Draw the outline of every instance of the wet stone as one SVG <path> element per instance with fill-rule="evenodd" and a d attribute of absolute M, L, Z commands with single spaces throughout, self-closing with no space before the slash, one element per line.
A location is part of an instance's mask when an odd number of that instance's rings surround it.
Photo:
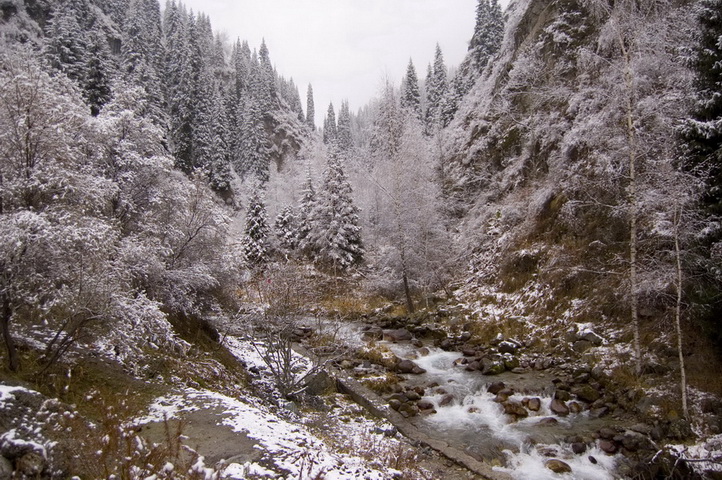
<path fill-rule="evenodd" d="M 493 382 L 488 386 L 487 391 L 488 392 L 495 395 L 499 393 L 501 391 L 506 388 L 506 386 L 504 382 Z"/>
<path fill-rule="evenodd" d="M 603 451 L 608 454 L 613 454 L 617 452 L 617 446 L 612 440 L 602 439 L 598 441 L 598 444 L 599 448 Z"/>
<path fill-rule="evenodd" d="M 421 410 L 430 410 L 434 409 L 434 405 L 431 401 L 423 399 L 417 403 L 417 407 Z"/>
<path fill-rule="evenodd" d="M 521 403 L 515 402 L 509 402 L 504 404 L 505 414 L 513 416 L 519 418 L 525 418 L 528 416 L 528 412 Z"/>
<path fill-rule="evenodd" d="M 532 411 L 537 412 L 540 410 L 541 406 L 541 400 L 537 397 L 532 397 L 534 398 L 529 398 L 527 404 L 527 408 Z"/>
<path fill-rule="evenodd" d="M 439 406 L 446 406 L 452 404 L 454 401 L 454 396 L 450 394 L 446 394 L 448 395 L 443 396 L 441 400 L 439 402 Z"/>
<path fill-rule="evenodd" d="M 550 459 L 545 462 L 545 467 L 557 474 L 570 473 L 572 470 L 570 466 L 567 463 L 557 459 Z"/>
<path fill-rule="evenodd" d="M 601 395 L 595 388 L 588 384 L 584 384 L 573 387 L 571 391 L 577 398 L 583 401 L 588 403 L 592 403 L 599 399 Z"/>
<path fill-rule="evenodd" d="M 550 406 L 551 411 L 556 414 L 561 416 L 565 416 L 569 414 L 569 409 L 565 402 L 556 398 L 551 401 Z"/>
<path fill-rule="evenodd" d="M 579 455 L 583 453 L 587 450 L 587 446 L 585 443 L 581 442 L 576 442 L 571 444 L 571 448 L 574 454 L 575 454 Z"/>

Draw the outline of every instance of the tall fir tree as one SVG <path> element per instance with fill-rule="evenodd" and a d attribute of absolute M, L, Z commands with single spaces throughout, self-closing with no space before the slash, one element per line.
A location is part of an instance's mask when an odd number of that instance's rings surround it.
<path fill-rule="evenodd" d="M 138 113 L 146 115 L 156 124 L 164 126 L 165 120 L 162 109 L 163 100 L 162 96 L 161 77 L 163 70 L 163 47 L 160 8 L 157 0 L 131 0 L 128 6 L 124 23 L 122 45 L 122 58 L 123 72 L 127 81 L 143 87 L 145 91 L 145 97 Z"/>
<path fill-rule="evenodd" d="M 477 71 L 481 72 L 484 68 L 492 56 L 496 54 L 500 47 L 503 38 L 504 28 L 504 22 L 501 8 L 497 0 L 478 0 L 476 11 L 476 19 L 474 32 L 471 40 L 469 44 L 469 50 Z"/>
<path fill-rule="evenodd" d="M 250 199 L 246 217 L 244 233 L 242 241 L 243 252 L 247 262 L 252 266 L 257 267 L 261 266 L 269 261 L 271 252 L 269 242 L 269 238 L 270 230 L 268 224 L 266 209 L 261 189 L 257 187 L 254 191 Z"/>
<path fill-rule="evenodd" d="M 701 5 L 699 16 L 700 34 L 694 65 L 696 73 L 695 83 L 698 99 L 693 117 L 686 122 L 683 132 L 689 152 L 687 156 L 687 168 L 692 171 L 699 172 L 706 178 L 707 186 L 703 200 L 714 215 L 722 215 L 722 41 L 722 0 L 704 0 Z"/>
<path fill-rule="evenodd" d="M 443 102 L 448 88 L 447 81 L 447 71 L 440 46 L 437 43 L 436 47 L 433 67 L 430 67 L 426 85 L 427 99 L 426 111 L 424 115 L 427 134 L 432 134 L 439 128 L 443 126 L 442 112 Z"/>
<path fill-rule="evenodd" d="M 310 227 L 305 243 L 310 247 L 315 263 L 331 268 L 336 272 L 340 270 L 345 270 L 363 261 L 364 251 L 359 223 L 359 210 L 353 203 L 351 187 L 342 166 L 340 159 L 331 151 L 316 205 L 311 214 L 309 223 Z"/>
<path fill-rule="evenodd" d="M 327 112 L 324 122 L 323 136 L 323 140 L 324 144 L 331 145 L 335 145 L 337 141 L 338 134 L 337 129 L 336 118 L 333 105 L 334 104 L 330 103 Z"/>
<path fill-rule="evenodd" d="M 307 169 L 304 183 L 302 187 L 301 198 L 298 210 L 297 222 L 298 226 L 296 230 L 296 243 L 299 249 L 304 254 L 311 257 L 312 247 L 310 243 L 309 234 L 311 230 L 310 223 L 311 218 L 316 205 L 316 192 L 314 187 L 310 169 Z"/>
<path fill-rule="evenodd" d="M 294 209 L 290 206 L 286 206 L 277 216 L 274 225 L 274 229 L 278 244 L 280 250 L 287 256 L 295 250 L 298 244 L 298 219 L 294 213 Z"/>
<path fill-rule="evenodd" d="M 307 90 L 307 99 L 306 118 L 306 122 L 312 131 L 316 131 L 315 120 L 315 111 L 314 104 L 313 89 L 310 83 Z"/>
<path fill-rule="evenodd" d="M 174 157 L 176 166 L 186 173 L 191 173 L 193 166 L 192 154 L 193 124 L 193 116 L 195 112 L 194 90 L 195 86 L 193 66 L 193 53 L 191 39 L 191 18 L 183 6 L 176 4 L 174 0 L 167 3 L 164 13 L 164 39 L 166 47 L 164 84 L 165 82 L 165 101 L 169 122 L 168 121 L 170 150 Z"/>
<path fill-rule="evenodd" d="M 353 142 L 351 128 L 351 119 L 348 101 L 343 100 L 339 112 L 337 126 L 337 145 L 342 155 L 346 155 L 352 150 Z"/>
<path fill-rule="evenodd" d="M 421 103 L 421 97 L 418 79 L 415 68 L 411 59 L 410 59 L 404 79 L 401 100 L 401 107 L 411 112 L 417 119 L 421 120 L 422 116 Z"/>

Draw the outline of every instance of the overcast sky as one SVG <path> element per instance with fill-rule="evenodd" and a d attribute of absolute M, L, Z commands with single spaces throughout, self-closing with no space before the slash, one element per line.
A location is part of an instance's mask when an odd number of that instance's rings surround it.
<path fill-rule="evenodd" d="M 258 48 L 263 37 L 269 49 L 271 60 L 281 75 L 293 79 L 298 87 L 305 111 L 307 85 L 313 85 L 317 126 L 321 123 L 331 100 L 337 113 L 342 99 L 349 99 L 351 111 L 356 111 L 377 94 L 386 76 L 397 86 L 405 73 L 409 58 L 413 60 L 419 79 L 425 78 L 427 66 L 433 59 L 436 42 L 440 44 L 447 67 L 460 64 L 474 29 L 476 0 L 182 0 L 188 9 L 209 14 L 214 32 L 224 32 L 231 41 L 238 37 L 249 42 L 251 49 Z"/>

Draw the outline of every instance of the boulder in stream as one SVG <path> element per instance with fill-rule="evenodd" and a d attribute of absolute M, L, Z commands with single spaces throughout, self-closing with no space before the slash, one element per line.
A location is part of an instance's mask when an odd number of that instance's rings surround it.
<path fill-rule="evenodd" d="M 409 341 L 413 339 L 411 332 L 404 328 L 400 328 L 402 329 L 389 330 L 383 331 L 383 338 L 394 343 L 404 341 Z"/>
<path fill-rule="evenodd" d="M 551 402 L 550 407 L 551 411 L 557 415 L 564 416 L 568 415 L 570 411 L 568 407 L 564 401 L 554 398 Z"/>
<path fill-rule="evenodd" d="M 508 402 L 504 404 L 504 408 L 505 414 L 515 417 L 515 419 L 524 418 L 528 417 L 528 412 L 520 402 Z"/>
<path fill-rule="evenodd" d="M 550 459 L 545 462 L 545 467 L 557 474 L 569 473 L 573 471 L 567 463 L 557 459 Z"/>
<path fill-rule="evenodd" d="M 396 364 L 396 369 L 398 373 L 411 374 L 422 374 L 426 372 L 426 370 L 420 367 L 412 361 L 407 359 L 403 359 Z"/>

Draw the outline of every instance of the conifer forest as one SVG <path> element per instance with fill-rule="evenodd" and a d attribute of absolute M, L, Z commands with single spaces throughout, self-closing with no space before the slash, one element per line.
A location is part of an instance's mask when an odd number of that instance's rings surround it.
<path fill-rule="evenodd" d="M 722 479 L 722 92 L 722 0 L 510 0 L 477 0 L 463 61 L 450 65 L 439 42 L 426 65 L 402 64 L 402 78 L 381 77 L 376 93 L 365 105 L 317 104 L 313 84 L 297 85 L 268 47 L 213 30 L 214 18 L 177 0 L 0 0 L 0 479 L 256 479 L 379 480 Z"/>

